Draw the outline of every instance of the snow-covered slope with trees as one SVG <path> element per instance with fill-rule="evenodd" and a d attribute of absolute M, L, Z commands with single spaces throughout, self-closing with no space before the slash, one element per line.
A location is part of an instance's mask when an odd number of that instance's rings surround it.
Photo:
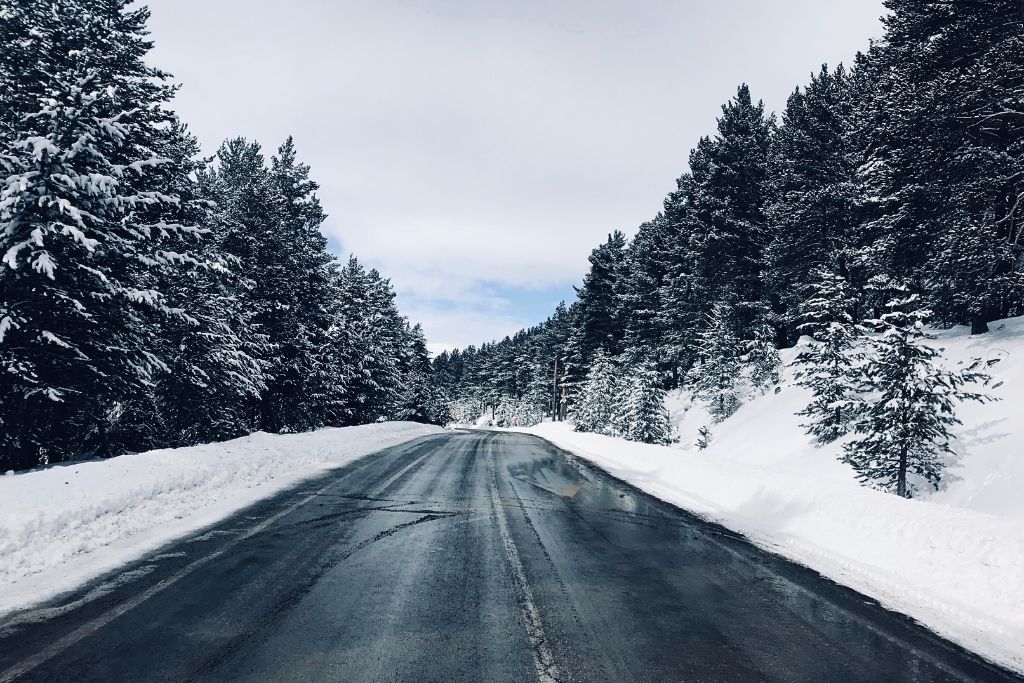
<path fill-rule="evenodd" d="M 528 430 L 588 459 L 617 476 L 658 497 L 711 518 L 745 534 L 760 545 L 795 560 L 911 616 L 945 636 L 1018 671 L 1024 671 L 1024 451 L 1024 425 L 1019 408 L 1024 400 L 1024 317 L 993 322 L 989 334 L 971 336 L 965 326 L 939 332 L 929 346 L 942 349 L 942 363 L 954 367 L 981 358 L 993 380 L 990 393 L 998 401 L 986 404 L 966 403 L 956 413 L 964 424 L 953 427 L 952 455 L 946 456 L 939 490 L 922 489 L 913 501 L 861 486 L 852 467 L 842 462 L 843 440 L 822 445 L 806 434 L 799 413 L 810 403 L 810 391 L 794 384 L 791 362 L 801 347 L 784 351 L 780 390 L 749 399 L 730 417 L 714 425 L 706 449 L 697 448 L 701 428 L 713 422 L 707 405 L 676 391 L 666 401 L 680 440 L 674 447 L 646 445 L 600 435 L 574 432 L 569 424 L 546 423 Z"/>
<path fill-rule="evenodd" d="M 277 435 L 260 432 L 230 441 L 175 449 L 164 449 L 109 459 L 76 462 L 0 477 L 0 614 L 60 593 L 182 535 L 205 526 L 245 506 L 297 482 L 389 446 L 438 432 L 441 428 L 407 422 L 398 422 L 322 430 L 303 434 Z"/>
<path fill-rule="evenodd" d="M 600 430 L 660 441 L 661 425 L 624 424 L 591 401 L 607 391 L 609 374 L 619 375 L 615 392 L 637 408 L 648 405 L 657 389 L 685 389 L 698 393 L 718 421 L 727 418 L 742 405 L 743 383 L 770 387 L 776 380 L 778 349 L 792 348 L 804 334 L 831 345 L 833 362 L 856 341 L 871 357 L 830 363 L 828 352 L 804 367 L 809 376 L 824 375 L 810 413 L 820 422 L 819 437 L 829 440 L 854 428 L 858 437 L 846 447 L 848 460 L 872 481 L 890 478 L 894 493 L 913 495 L 913 485 L 901 472 L 911 469 L 934 481 L 937 458 L 946 451 L 950 408 L 958 399 L 980 395 L 977 367 L 948 372 L 937 370 L 926 347 L 917 346 L 918 325 L 969 325 L 974 334 L 985 334 L 997 320 L 1024 315 L 1024 26 L 1013 0 L 993 0 L 984 4 L 885 0 L 884 36 L 866 47 L 851 65 L 824 66 L 794 90 L 778 115 L 769 112 L 744 83 L 722 107 L 713 131 L 696 141 L 674 190 L 630 236 L 615 230 L 592 251 L 574 301 L 558 306 L 547 320 L 504 339 L 441 354 L 434 360 L 435 380 L 459 407 L 457 420 L 475 416 L 484 408 L 504 404 L 513 408 L 494 415 L 499 424 L 520 424 L 539 409 L 551 414 L 556 400 L 563 400 L 570 414 L 606 420 Z M 849 412 L 846 401 L 868 393 L 889 397 Z M 895 476 L 878 458 L 906 460 Z M 632 412 L 659 423 L 661 418 L 646 408 Z M 866 368 L 867 373 L 841 373 L 843 367 Z M 653 368 L 653 381 L 635 381 Z M 893 427 L 903 421 L 914 426 L 910 431 Z"/>
<path fill-rule="evenodd" d="M 992 323 L 992 333 L 972 336 L 964 326 L 933 333 L 937 338 L 924 343 L 943 350 L 940 361 L 947 367 L 967 365 L 980 358 L 992 380 L 987 391 L 996 401 L 983 404 L 968 402 L 957 405 L 956 414 L 963 424 L 952 428 L 954 453 L 943 457 L 944 474 L 937 490 L 924 487 L 915 495 L 921 499 L 1015 518 L 1024 523 L 1024 498 L 1018 494 L 1024 485 L 1024 425 L 1020 407 L 1024 399 L 1024 318 L 1013 318 Z M 841 461 L 844 439 L 828 444 L 817 443 L 800 427 L 809 420 L 796 414 L 811 402 L 810 391 L 794 384 L 791 361 L 802 348 L 783 350 L 783 375 L 778 394 L 771 392 L 743 404 L 733 416 L 711 428 L 711 441 L 702 455 L 836 481 L 853 481 L 855 472 Z M 707 409 L 690 399 L 685 391 L 673 392 L 667 403 L 680 440 L 677 449 L 695 452 L 700 427 L 711 422 Z"/>

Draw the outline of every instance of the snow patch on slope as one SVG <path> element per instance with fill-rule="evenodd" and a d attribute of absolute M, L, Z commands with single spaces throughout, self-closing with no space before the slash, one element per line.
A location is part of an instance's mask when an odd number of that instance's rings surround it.
<path fill-rule="evenodd" d="M 397 422 L 283 435 L 259 433 L 226 442 L 174 449 L 163 449 L 99 461 L 78 462 L 0 478 L 0 615 L 59 594 L 185 534 L 208 525 L 252 503 L 329 469 L 339 467 L 373 452 L 443 430 L 422 424 Z"/>

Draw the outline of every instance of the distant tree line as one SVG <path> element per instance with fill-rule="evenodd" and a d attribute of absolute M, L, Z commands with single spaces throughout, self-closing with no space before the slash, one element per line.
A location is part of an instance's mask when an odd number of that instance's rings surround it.
<path fill-rule="evenodd" d="M 268 160 L 257 143 L 239 138 L 224 142 L 214 159 L 200 159 L 198 143 L 168 106 L 175 89 L 167 74 L 146 65 L 148 11 L 125 0 L 0 0 L 0 325 L 0 468 L 22 468 L 81 456 L 106 455 L 234 437 L 257 430 L 287 432 L 389 419 L 440 421 L 423 333 L 399 314 L 389 281 L 352 258 L 341 264 L 331 255 L 319 229 L 325 218 L 314 183 L 289 138 Z"/>
<path fill-rule="evenodd" d="M 633 383 L 634 403 L 655 391 L 685 387 L 706 403 L 715 421 L 727 418 L 750 392 L 778 381 L 777 349 L 793 346 L 802 334 L 813 336 L 818 351 L 804 356 L 803 383 L 816 388 L 807 428 L 826 442 L 854 431 L 858 435 L 844 456 L 870 482 L 910 496 L 907 471 L 935 483 L 937 454 L 948 447 L 946 403 L 918 409 L 922 395 L 981 399 L 963 385 L 984 378 L 973 370 L 943 375 L 921 341 L 926 325 L 969 325 L 973 334 L 984 334 L 993 320 L 1024 314 L 1024 11 L 1017 0 L 962 3 L 936 0 L 886 0 L 885 37 L 858 55 L 852 67 L 823 68 L 790 96 L 780 120 L 767 114 L 744 84 L 722 108 L 715 133 L 700 140 L 662 210 L 628 239 L 618 230 L 592 252 L 589 269 L 571 306 L 560 305 L 546 322 L 503 340 L 438 356 L 433 363 L 441 390 L 463 405 L 490 406 L 508 398 L 551 414 L 553 365 L 557 358 L 575 411 L 592 428 L 594 394 L 604 390 L 609 365 L 628 378 L 649 367 L 651 380 Z M 598 431 L 625 433 L 612 406 Z M 661 428 L 637 429 L 639 440 L 661 441 Z"/>

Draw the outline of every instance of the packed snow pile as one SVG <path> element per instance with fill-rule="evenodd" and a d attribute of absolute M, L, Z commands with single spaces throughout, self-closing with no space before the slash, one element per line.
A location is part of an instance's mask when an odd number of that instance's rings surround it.
<path fill-rule="evenodd" d="M 0 477 L 0 614 L 56 595 L 188 532 L 199 529 L 251 503 L 327 469 L 338 467 L 378 450 L 443 430 L 416 423 L 394 422 L 286 435 L 259 433 L 230 441 L 177 449 L 164 449 L 98 461 L 85 461 Z"/>
<path fill-rule="evenodd" d="M 840 461 L 842 441 L 819 447 L 806 434 L 796 413 L 808 403 L 808 392 L 791 384 L 791 371 L 784 366 L 780 390 L 749 400 L 727 420 L 713 425 L 706 410 L 676 393 L 667 401 L 681 441 L 673 447 L 652 446 L 594 434 L 578 433 L 565 423 L 547 423 L 527 430 L 581 456 L 655 496 L 718 521 L 745 534 L 755 542 L 879 600 L 885 606 L 910 615 L 942 635 L 1017 671 L 1024 671 L 1024 492 L 1024 318 L 993 323 L 991 333 L 971 337 L 965 327 L 939 332 L 932 343 L 942 347 L 948 365 L 982 359 L 993 380 L 989 392 L 999 401 L 987 404 L 960 404 L 952 455 L 947 460 L 939 490 L 909 500 L 861 486 L 851 468 Z M 697 448 L 700 428 L 710 425 L 710 440 L 704 451 Z M 788 350 L 782 360 L 790 361 L 796 352 Z"/>

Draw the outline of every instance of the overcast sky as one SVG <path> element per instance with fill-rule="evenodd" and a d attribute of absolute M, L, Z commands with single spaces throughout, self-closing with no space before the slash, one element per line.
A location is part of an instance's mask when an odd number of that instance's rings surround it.
<path fill-rule="evenodd" d="M 423 324 L 433 350 L 490 340 L 543 320 L 583 276 L 589 251 L 616 227 L 630 233 L 659 210 L 699 136 L 712 132 L 718 109 L 744 80 L 772 111 L 781 109 L 788 94 L 824 62 L 848 61 L 880 33 L 881 0 L 625 0 L 614 2 L 595 0 L 361 0 L 152 0 L 153 65 L 171 72 L 182 85 L 175 108 L 211 153 L 225 137 L 241 135 L 260 141 L 269 152 L 292 133 L 302 159 L 312 166 L 329 219 L 324 228 L 339 254 L 353 253 L 392 279 L 404 314 Z"/>

